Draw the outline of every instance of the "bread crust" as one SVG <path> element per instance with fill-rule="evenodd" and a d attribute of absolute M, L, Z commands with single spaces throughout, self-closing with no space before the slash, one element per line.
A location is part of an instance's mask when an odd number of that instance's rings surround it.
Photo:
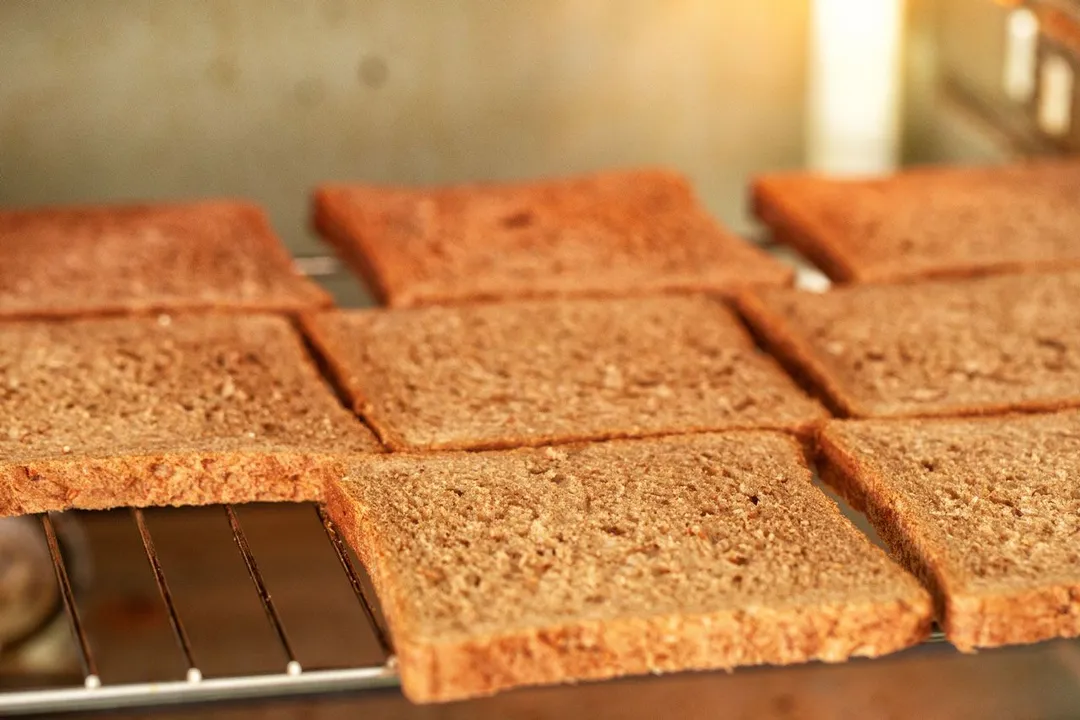
<path fill-rule="evenodd" d="M 787 323 L 778 314 L 773 312 L 759 296 L 751 292 L 742 292 L 733 297 L 733 304 L 758 340 L 797 381 L 825 405 L 831 413 L 839 417 L 849 417 L 860 414 L 852 399 L 848 397 L 833 379 L 827 368 L 817 360 L 815 353 L 799 334 L 788 331 Z"/>
<path fill-rule="evenodd" d="M 471 635 L 447 641 L 424 637 L 413 623 L 402 585 L 391 568 L 398 540 L 382 526 L 379 511 L 350 494 L 346 484 L 375 479 L 330 482 L 325 498 L 328 512 L 358 554 L 373 582 L 392 634 L 403 690 L 409 699 L 422 704 L 483 696 L 516 686 L 596 680 L 626 675 L 709 669 L 730 669 L 746 665 L 798 663 L 813 660 L 840 662 L 854 656 L 875 657 L 919 643 L 929 633 L 932 610 L 930 599 L 914 582 L 898 583 L 893 597 L 870 600 L 730 608 L 708 613 L 574 620 L 500 633 Z M 792 458 L 802 458 L 796 442 L 785 437 Z M 833 504 L 836 522 L 847 523 Z M 863 538 L 868 553 L 880 553 Z M 764 435 L 768 433 L 731 433 L 737 436 Z"/>
<path fill-rule="evenodd" d="M 1009 588 L 976 591 L 967 589 L 950 571 L 946 557 L 947 549 L 924 538 L 920 525 L 902 499 L 889 491 L 889 481 L 843 442 L 835 433 L 846 421 L 832 421 L 825 424 L 818 438 L 820 477 L 856 509 L 865 514 L 895 557 L 917 577 L 932 594 L 938 619 L 949 641 L 963 652 L 1006 645 L 1032 643 L 1054 638 L 1080 636 L 1080 583 L 1048 583 L 1041 587 Z M 980 418 L 970 422 L 1003 422 L 999 419 Z"/>
<path fill-rule="evenodd" d="M 838 283 L 865 281 L 845 258 L 841 250 L 832 243 L 830 233 L 818 223 L 812 214 L 799 212 L 798 208 L 786 202 L 786 194 L 782 184 L 778 188 L 772 177 L 758 177 L 751 180 L 751 211 L 771 232 L 773 241 L 791 247 L 821 270 L 831 280 Z"/>
<path fill-rule="evenodd" d="M 323 488 L 339 469 L 341 460 L 331 454 L 323 455 L 283 449 L 279 451 L 249 451 L 221 452 L 194 450 L 118 456 L 88 456 L 70 455 L 14 464 L 0 462 L 0 517 L 73 509 L 94 510 L 122 507 L 177 506 L 261 502 L 307 502 L 321 499 Z"/>

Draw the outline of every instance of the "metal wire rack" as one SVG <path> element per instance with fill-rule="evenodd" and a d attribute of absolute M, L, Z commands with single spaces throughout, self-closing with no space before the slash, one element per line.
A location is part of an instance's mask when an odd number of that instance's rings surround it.
<path fill-rule="evenodd" d="M 382 651 L 382 664 L 330 669 L 304 669 L 296 658 L 285 626 L 268 590 L 237 514 L 231 506 L 223 506 L 234 539 L 282 653 L 283 669 L 281 673 L 206 678 L 200 669 L 142 510 L 136 508 L 131 511 L 178 649 L 187 666 L 185 678 L 167 682 L 114 684 L 102 684 L 91 644 L 85 629 L 52 517 L 48 513 L 39 516 L 45 536 L 71 633 L 74 639 L 84 681 L 82 686 L 0 692 L 0 714 L 38 714 L 143 707 L 171 704 L 277 697 L 372 689 L 398 685 L 393 649 L 388 633 L 381 623 L 351 557 L 331 520 L 319 506 L 316 511 L 330 543 Z"/>

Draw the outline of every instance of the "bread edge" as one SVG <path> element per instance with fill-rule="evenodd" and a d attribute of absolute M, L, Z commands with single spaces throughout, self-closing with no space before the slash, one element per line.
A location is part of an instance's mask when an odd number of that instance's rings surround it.
<path fill-rule="evenodd" d="M 783 187 L 784 177 L 766 175 L 752 178 L 750 185 L 750 202 L 752 214 L 769 229 L 775 242 L 792 247 L 828 276 L 833 281 L 839 283 L 859 282 L 867 280 L 851 263 L 842 250 L 828 241 L 828 230 L 807 214 L 801 213 L 785 199 Z M 778 182 L 782 183 L 780 188 L 773 186 Z"/>
<path fill-rule="evenodd" d="M 789 375 L 793 377 L 795 382 L 809 391 L 810 395 L 823 403 L 827 410 L 839 417 L 855 417 L 870 414 L 863 409 L 833 380 L 831 371 L 817 360 L 815 351 L 803 342 L 797 334 L 789 331 L 787 319 L 772 311 L 759 295 L 753 292 L 743 292 L 734 299 L 734 305 L 753 335 Z"/>
<path fill-rule="evenodd" d="M 331 453 L 309 453 L 293 450 L 284 451 L 239 450 L 206 452 L 165 451 L 158 453 L 123 455 L 72 455 L 0 465 L 0 517 L 71 509 L 94 510 L 125 506 L 136 507 L 202 505 L 259 502 L 300 502 L 320 500 L 328 477 L 336 472 L 340 459 Z"/>
<path fill-rule="evenodd" d="M 332 185 L 316 188 L 311 197 L 310 221 L 317 234 L 332 247 L 343 262 L 362 283 L 378 305 L 397 307 L 408 306 L 412 304 L 391 288 L 383 273 L 373 260 L 360 232 L 353 232 L 346 221 L 341 218 L 335 207 L 339 201 L 335 199 Z"/>

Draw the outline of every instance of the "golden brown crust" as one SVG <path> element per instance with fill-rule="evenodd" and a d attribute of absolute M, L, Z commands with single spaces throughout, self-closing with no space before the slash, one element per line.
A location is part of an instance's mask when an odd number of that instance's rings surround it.
<path fill-rule="evenodd" d="M 324 191 L 318 188 L 313 195 L 312 209 L 313 225 L 316 232 L 330 244 L 346 264 L 363 283 L 377 304 L 382 305 L 389 304 L 389 296 L 380 274 L 369 260 L 369 254 L 359 250 L 366 242 L 360 237 L 353 238 L 343 224 L 336 219 L 335 215 L 327 210 L 332 201 L 324 196 Z"/>
<path fill-rule="evenodd" d="M 1080 228 L 1080 217 L 1071 193 L 1080 181 L 1080 161 L 1055 159 L 986 168 L 927 167 L 908 170 L 887 178 L 842 179 L 808 173 L 778 173 L 753 180 L 753 209 L 761 220 L 774 230 L 776 240 L 793 246 L 838 282 L 908 282 L 913 280 L 972 277 L 1005 272 L 1053 272 L 1069 267 L 1080 267 L 1080 254 L 1072 240 Z"/>
<path fill-rule="evenodd" d="M 772 311 L 767 303 L 752 292 L 741 292 L 733 298 L 733 303 L 738 312 L 746 321 L 752 333 L 792 376 L 815 397 L 823 402 L 830 412 L 839 417 L 848 417 L 859 414 L 857 410 L 833 380 L 827 368 L 818 361 L 812 347 L 799 334 L 788 331 L 788 324 L 782 316 Z"/>
<path fill-rule="evenodd" d="M 553 297 L 607 297 L 654 293 L 732 292 L 737 287 L 792 284 L 794 273 L 761 250 L 721 229 L 698 203 L 684 177 L 660 170 L 635 170 L 519 184 L 486 184 L 439 188 L 397 188 L 373 186 L 323 186 L 313 195 L 315 226 L 387 304 L 397 307 Z"/>
<path fill-rule="evenodd" d="M 0 365 L 4 370 L 0 401 L 0 514 L 144 505 L 318 499 L 328 466 L 344 454 L 382 451 L 373 435 L 340 406 L 305 353 L 299 336 L 285 318 L 267 315 L 195 314 L 172 317 L 88 319 L 64 322 L 12 322 L 1 328 Z"/>
<path fill-rule="evenodd" d="M 356 409 L 391 450 L 489 449 L 744 428 L 775 429 L 808 435 L 827 412 L 800 391 L 773 361 L 755 348 L 739 323 L 721 303 L 707 298 L 658 297 L 602 301 L 590 300 L 537 301 L 471 306 L 325 313 L 303 317 L 304 328 Z"/>
<path fill-rule="evenodd" d="M 0 212 L 0 319 L 56 318 L 190 310 L 296 312 L 332 306 L 330 295 L 298 273 L 289 254 L 274 233 L 262 209 L 245 202 L 220 200 L 175 204 L 48 208 Z"/>
<path fill-rule="evenodd" d="M 513 686 L 599 679 L 631 674 L 824 660 L 833 663 L 854 656 L 876 656 L 914 645 L 928 634 L 931 613 L 930 598 L 881 554 L 813 487 L 795 441 L 775 434 L 749 432 L 485 453 L 449 453 L 386 457 L 353 465 L 345 481 L 328 486 L 326 506 L 370 573 L 392 633 L 404 692 L 413 702 L 436 702 L 486 695 Z M 735 487 L 751 494 L 746 527 L 727 517 L 742 510 L 713 514 L 696 503 L 735 502 Z M 517 523 L 481 524 L 475 516 L 512 512 L 519 505 L 535 508 L 520 526 L 529 539 L 516 541 Z M 625 588 L 613 577 L 599 582 L 596 590 L 608 599 L 596 602 L 585 596 L 596 573 L 632 574 L 636 565 L 644 575 Z M 518 546 L 533 548 L 499 577 L 489 576 L 490 553 L 517 553 Z M 550 610 L 518 606 L 516 592 L 536 592 L 535 603 L 552 603 Z M 643 516 L 634 530 L 608 526 L 626 523 L 622 504 Z M 672 527 L 653 537 L 654 527 L 678 526 L 692 507 L 693 524 L 685 531 Z M 636 595 L 662 592 L 662 608 Z M 699 561 L 723 582 L 696 575 Z M 524 622 L 516 609 L 551 619 Z M 772 541 L 755 544 L 757 522 Z M 734 474 L 725 479 L 707 470 L 714 465 Z M 786 591 L 776 591 L 777 575 L 783 575 Z M 593 501 L 573 500 L 582 489 Z M 508 536 L 502 541 L 487 538 L 498 531 Z M 467 581 L 466 571 L 484 574 Z M 704 463 L 705 475 L 690 469 Z"/>
<path fill-rule="evenodd" d="M 819 225 L 812 214 L 800 213 L 798 204 L 786 202 L 797 185 L 791 186 L 796 180 L 783 176 L 767 176 L 751 179 L 751 194 L 752 212 L 771 232 L 773 240 L 777 243 L 790 246 L 812 263 L 834 282 L 841 283 L 858 281 L 856 270 L 849 265 L 842 253 L 831 241 L 831 232 Z"/>
<path fill-rule="evenodd" d="M 898 489 L 899 466 L 893 466 L 898 459 L 879 448 L 871 455 L 854 447 L 853 438 L 873 438 L 882 431 L 910 434 L 908 455 L 922 456 L 930 452 L 926 439 L 947 422 L 960 429 L 950 437 L 964 438 L 1011 423 L 1016 433 L 1026 432 L 1021 427 L 1047 424 L 1050 436 L 1063 431 L 1056 423 L 1059 416 L 1076 427 L 1075 412 L 1055 416 L 971 419 L 954 421 L 830 421 L 819 435 L 819 470 L 821 477 L 854 507 L 865 513 L 894 556 L 920 579 L 934 597 L 937 614 L 949 641 L 962 651 L 1080 635 L 1080 575 L 1073 571 L 1065 564 L 1054 563 L 1054 576 L 1033 579 L 1010 577 L 1006 572 L 993 581 L 973 582 L 957 556 L 961 551 L 954 539 L 972 531 L 980 521 L 962 516 L 946 521 L 929 510 L 937 507 Z M 1053 531 L 1048 539 L 1034 538 L 1029 528 L 1019 533 L 1027 544 L 1048 543 L 1067 548 L 1072 541 Z M 1005 492 L 1001 486 L 983 501 L 1004 504 L 1019 519 L 1024 513 L 1017 501 L 993 496 Z M 993 568 L 1003 563 L 993 545 L 981 544 L 982 564 Z M 932 469 L 938 460 L 930 455 L 917 461 Z M 966 451 L 985 459 L 988 454 L 984 447 Z M 954 440 L 948 446 L 951 452 L 965 452 Z M 1071 462 L 1071 450 L 1055 461 Z M 944 488 L 945 497 L 955 496 L 955 491 Z M 1009 522 L 1000 521 L 1003 533 Z M 969 514 L 979 513 L 973 504 Z M 985 462 L 995 464 L 992 454 Z M 966 474 L 982 472 L 971 468 Z"/>

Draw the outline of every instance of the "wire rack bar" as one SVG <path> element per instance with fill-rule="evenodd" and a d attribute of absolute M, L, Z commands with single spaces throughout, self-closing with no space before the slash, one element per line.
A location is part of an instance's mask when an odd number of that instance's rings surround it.
<path fill-rule="evenodd" d="M 350 557 L 342 539 L 335 525 L 321 505 L 315 505 L 316 512 L 333 547 L 341 565 L 350 582 L 353 591 L 363 608 L 367 619 L 384 654 L 388 660 L 394 657 L 393 647 L 389 634 L 380 621 L 369 598 L 357 571 Z"/>
<path fill-rule="evenodd" d="M 298 675 L 280 674 L 215 678 L 208 678 L 196 683 L 184 681 L 106 685 L 92 689 L 80 687 L 0 693 L 0 714 L 38 714 L 54 716 L 63 713 L 93 710 L 143 708 L 187 703 L 274 698 L 340 692 L 351 692 L 398 686 L 398 678 L 393 668 L 383 666 L 325 670 L 310 670 Z"/>
<path fill-rule="evenodd" d="M 60 548 L 53 521 L 48 513 L 39 515 L 45 535 L 52 563 L 57 579 L 72 634 L 76 641 L 86 689 L 97 689 L 101 683 L 97 668 L 73 593 L 69 576 Z"/>
<path fill-rule="evenodd" d="M 287 660 L 286 670 L 288 675 L 300 675 L 302 671 L 301 665 L 296 658 L 286 632 L 285 628 L 259 570 L 257 564 L 239 520 L 231 505 L 225 505 L 224 508 L 236 543 L 245 562 L 250 578 L 255 586 L 268 619 L 274 629 Z"/>
<path fill-rule="evenodd" d="M 160 596 L 166 608 L 173 633 L 187 664 L 187 681 L 192 682 L 198 682 L 202 680 L 202 675 L 195 662 L 191 644 L 175 604 L 162 566 L 155 547 L 154 542 L 146 523 L 143 511 L 138 508 L 133 508 L 132 513 L 141 538 L 146 555 L 152 569 Z"/>

